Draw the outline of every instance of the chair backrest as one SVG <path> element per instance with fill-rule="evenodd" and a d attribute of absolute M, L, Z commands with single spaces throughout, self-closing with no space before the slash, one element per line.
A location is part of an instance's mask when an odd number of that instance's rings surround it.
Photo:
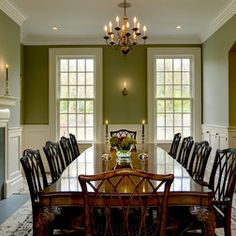
<path fill-rule="evenodd" d="M 236 149 L 232 148 L 228 148 L 226 149 L 220 150 L 216 150 L 216 152 L 215 159 L 213 164 L 209 181 L 209 188 L 214 191 L 215 194 L 214 199 L 215 204 L 224 213 L 226 212 L 227 208 L 231 209 L 233 196 L 234 191 L 236 182 Z"/>
<path fill-rule="evenodd" d="M 121 137 L 129 137 L 134 139 L 135 141 L 136 139 L 137 131 L 132 131 L 125 129 L 119 129 L 121 130 L 111 131 L 110 132 L 111 137 L 112 137 L 116 136 L 120 138 Z"/>
<path fill-rule="evenodd" d="M 77 141 L 75 135 L 70 133 L 69 136 L 71 144 L 73 151 L 73 159 L 77 158 L 80 154 L 80 153 Z"/>
<path fill-rule="evenodd" d="M 65 164 L 63 158 L 60 148 L 59 143 L 57 142 L 49 141 L 48 140 L 43 148 L 45 154 L 49 165 L 52 181 L 53 182 L 57 181 L 60 177 L 62 173 L 65 168 Z"/>
<path fill-rule="evenodd" d="M 66 137 L 62 136 L 59 142 L 60 142 L 60 143 L 63 153 L 66 164 L 67 167 L 74 159 L 73 156 L 73 152 L 72 147 L 70 141 L 70 139 Z"/>
<path fill-rule="evenodd" d="M 174 158 L 176 158 L 177 153 L 179 145 L 181 138 L 181 133 L 176 133 L 174 136 L 171 146 L 170 151 L 168 153 Z"/>
<path fill-rule="evenodd" d="M 23 155 L 20 160 L 21 163 L 25 174 L 29 190 L 33 209 L 38 206 L 38 192 L 42 190 L 48 186 L 48 183 L 45 171 L 41 157 L 39 150 L 26 149 L 23 151 Z"/>
<path fill-rule="evenodd" d="M 180 150 L 177 157 L 176 156 L 176 160 L 180 163 L 186 168 L 187 166 L 188 161 L 192 147 L 194 142 L 192 136 L 188 136 L 190 137 L 185 137 L 183 140 L 181 145 Z"/>
<path fill-rule="evenodd" d="M 168 175 L 158 175 L 135 169 L 119 169 L 95 175 L 80 175 L 79 180 L 84 194 L 85 208 L 85 221 L 86 235 L 159 235 L 163 236 L 166 235 L 166 223 L 168 200 L 168 196 L 174 177 L 172 174 Z M 151 213 L 149 218 L 146 218 L 152 204 L 155 217 L 153 219 Z M 99 212 L 94 208 L 99 206 L 99 209 L 104 209 L 104 215 L 98 216 Z"/>
<path fill-rule="evenodd" d="M 192 155 L 188 166 L 187 169 L 192 178 L 197 181 L 203 181 L 204 177 L 204 175 L 208 159 L 210 155 L 212 149 L 207 141 L 201 141 L 203 142 L 196 143 L 194 149 L 193 153 Z"/>

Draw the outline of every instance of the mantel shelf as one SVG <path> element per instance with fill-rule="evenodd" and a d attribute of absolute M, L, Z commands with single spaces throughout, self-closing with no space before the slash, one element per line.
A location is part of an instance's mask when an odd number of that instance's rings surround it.
<path fill-rule="evenodd" d="M 4 107 L 15 106 L 16 103 L 19 98 L 10 96 L 0 96 L 0 107 Z"/>

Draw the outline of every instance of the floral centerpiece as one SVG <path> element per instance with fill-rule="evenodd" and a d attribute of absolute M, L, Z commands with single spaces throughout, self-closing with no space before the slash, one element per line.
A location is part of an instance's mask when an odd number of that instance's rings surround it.
<path fill-rule="evenodd" d="M 130 137 L 124 136 L 126 137 L 120 137 L 114 136 L 110 138 L 110 143 L 111 147 L 116 149 L 117 150 L 123 150 L 130 151 L 135 148 L 136 140 Z"/>

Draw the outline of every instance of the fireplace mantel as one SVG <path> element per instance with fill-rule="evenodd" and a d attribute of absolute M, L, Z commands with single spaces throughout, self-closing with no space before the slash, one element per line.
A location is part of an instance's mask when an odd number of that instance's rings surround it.
<path fill-rule="evenodd" d="M 6 108 L 10 106 L 15 106 L 16 102 L 18 99 L 17 97 L 7 96 L 0 96 L 0 108 Z"/>

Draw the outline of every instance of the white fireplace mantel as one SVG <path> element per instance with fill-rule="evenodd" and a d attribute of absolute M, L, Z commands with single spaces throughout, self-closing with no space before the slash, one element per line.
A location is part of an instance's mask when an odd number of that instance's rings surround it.
<path fill-rule="evenodd" d="M 0 96 L 0 108 L 5 108 L 11 106 L 15 106 L 16 102 L 18 99 L 17 97 L 7 96 Z"/>

